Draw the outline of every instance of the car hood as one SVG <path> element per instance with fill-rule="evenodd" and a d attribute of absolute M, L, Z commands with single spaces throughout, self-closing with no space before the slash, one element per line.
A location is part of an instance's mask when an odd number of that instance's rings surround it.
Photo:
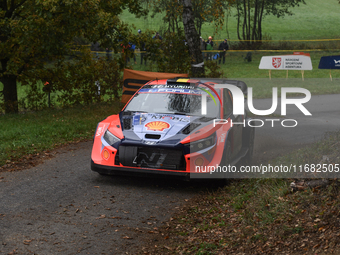
<path fill-rule="evenodd" d="M 125 142 L 139 142 L 145 144 L 157 144 L 161 143 L 166 144 L 175 144 L 190 134 L 190 132 L 201 125 L 199 119 L 202 117 L 196 116 L 191 116 L 172 114 L 143 113 L 142 113 L 135 112 L 128 116 L 122 116 L 121 120 L 123 129 L 122 128 L 125 139 Z"/>

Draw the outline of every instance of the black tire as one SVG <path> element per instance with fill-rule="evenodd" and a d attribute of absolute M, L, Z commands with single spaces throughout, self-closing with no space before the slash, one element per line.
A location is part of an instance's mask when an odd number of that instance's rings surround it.
<path fill-rule="evenodd" d="M 228 166 L 226 165 L 230 164 L 231 160 L 231 142 L 228 140 L 227 139 L 225 146 L 225 148 L 223 153 L 222 162 L 221 160 L 222 165 Z"/>
<path fill-rule="evenodd" d="M 246 135 L 246 139 L 245 143 L 248 149 L 248 151 L 244 158 L 244 165 L 251 165 L 252 160 L 253 156 L 254 144 L 255 132 L 255 128 L 248 127 L 248 134 Z"/>
<path fill-rule="evenodd" d="M 228 140 L 227 139 L 225 146 L 223 155 L 220 166 L 222 167 L 224 166 L 228 166 L 230 164 L 231 160 L 231 142 Z M 229 184 L 230 183 L 230 179 L 228 178 L 228 174 L 227 172 L 224 176 L 219 179 L 220 184 L 223 186 L 225 186 Z"/>

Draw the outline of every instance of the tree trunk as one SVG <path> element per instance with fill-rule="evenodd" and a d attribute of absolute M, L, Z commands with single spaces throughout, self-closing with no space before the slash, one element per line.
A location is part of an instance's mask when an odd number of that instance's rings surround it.
<path fill-rule="evenodd" d="M 194 18 L 192 8 L 191 0 L 182 0 L 183 4 L 183 25 L 187 43 L 189 48 L 189 52 L 191 57 L 191 67 L 192 75 L 195 77 L 204 77 L 204 62 L 201 50 L 200 43 L 200 39 L 195 27 Z"/>
<path fill-rule="evenodd" d="M 5 113 L 18 113 L 18 106 L 17 87 L 16 83 L 17 81 L 17 76 L 15 75 L 3 75 L 0 79 L 4 86 L 3 89 L 4 100 L 5 108 Z"/>
<path fill-rule="evenodd" d="M 248 12 L 246 5 L 246 0 L 243 0 L 244 18 L 243 16 L 244 20 L 243 18 L 243 40 L 247 40 L 247 32 L 246 34 L 247 30 L 247 10 Z"/>
<path fill-rule="evenodd" d="M 252 41 L 253 41 L 257 40 L 257 36 L 255 35 L 257 35 L 256 31 L 257 25 L 258 9 L 258 4 L 257 0 L 255 0 L 254 9 L 255 7 L 254 12 L 253 28 L 252 33 Z"/>
<path fill-rule="evenodd" d="M 264 6 L 265 4 L 264 0 L 262 2 L 262 4 L 260 14 L 258 25 L 258 40 L 262 40 L 262 22 L 264 10 Z"/>
<path fill-rule="evenodd" d="M 247 35 L 248 38 L 247 38 L 249 41 L 249 44 L 253 43 L 250 41 L 251 39 L 251 8 L 249 0 L 247 1 L 248 9 L 248 24 L 247 28 L 248 27 L 247 33 L 248 37 Z"/>
<path fill-rule="evenodd" d="M 239 26 L 240 28 L 240 21 L 241 23 L 240 18 L 241 17 L 240 10 L 239 3 L 240 2 L 236 1 L 237 7 L 237 31 L 238 39 L 241 40 L 240 31 Z"/>

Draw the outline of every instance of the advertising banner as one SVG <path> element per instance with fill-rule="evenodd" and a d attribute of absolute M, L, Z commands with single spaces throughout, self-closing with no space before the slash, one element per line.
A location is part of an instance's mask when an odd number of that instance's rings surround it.
<path fill-rule="evenodd" d="M 318 68 L 321 69 L 340 69 L 340 55 L 336 55 L 338 56 L 325 56 L 321 57 Z"/>
<path fill-rule="evenodd" d="M 338 56 L 325 56 L 321 57 L 319 64 L 319 69 L 329 69 L 330 71 L 329 76 L 330 74 L 330 79 L 332 82 L 332 77 L 331 70 L 334 69 L 340 69 L 340 55 L 336 55 Z"/>
<path fill-rule="evenodd" d="M 259 64 L 259 69 L 280 70 L 312 70 L 312 64 L 310 56 L 310 54 L 306 53 L 299 52 L 295 52 L 295 53 L 291 55 L 269 56 L 263 56 L 261 59 L 260 66 Z"/>
<path fill-rule="evenodd" d="M 121 102 L 123 103 L 127 103 L 133 94 L 142 86 L 148 82 L 152 80 L 159 79 L 167 79 L 179 77 L 188 77 L 188 74 L 165 73 L 157 72 L 138 71 L 129 69 L 124 69 L 123 82 L 123 92 Z"/>

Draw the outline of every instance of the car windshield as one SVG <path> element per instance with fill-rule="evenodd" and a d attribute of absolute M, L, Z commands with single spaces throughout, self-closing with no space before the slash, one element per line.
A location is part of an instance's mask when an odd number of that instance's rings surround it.
<path fill-rule="evenodd" d="M 200 89 L 163 89 L 154 88 L 150 89 L 142 89 L 134 96 L 125 109 L 125 111 L 158 113 L 169 114 L 180 114 L 192 116 L 202 116 L 215 118 L 219 116 L 220 103 L 216 95 L 207 88 L 202 90 Z M 204 107 L 204 101 L 202 102 L 203 95 L 206 95 L 206 107 Z M 206 114 L 202 113 L 202 108 L 206 108 Z"/>

